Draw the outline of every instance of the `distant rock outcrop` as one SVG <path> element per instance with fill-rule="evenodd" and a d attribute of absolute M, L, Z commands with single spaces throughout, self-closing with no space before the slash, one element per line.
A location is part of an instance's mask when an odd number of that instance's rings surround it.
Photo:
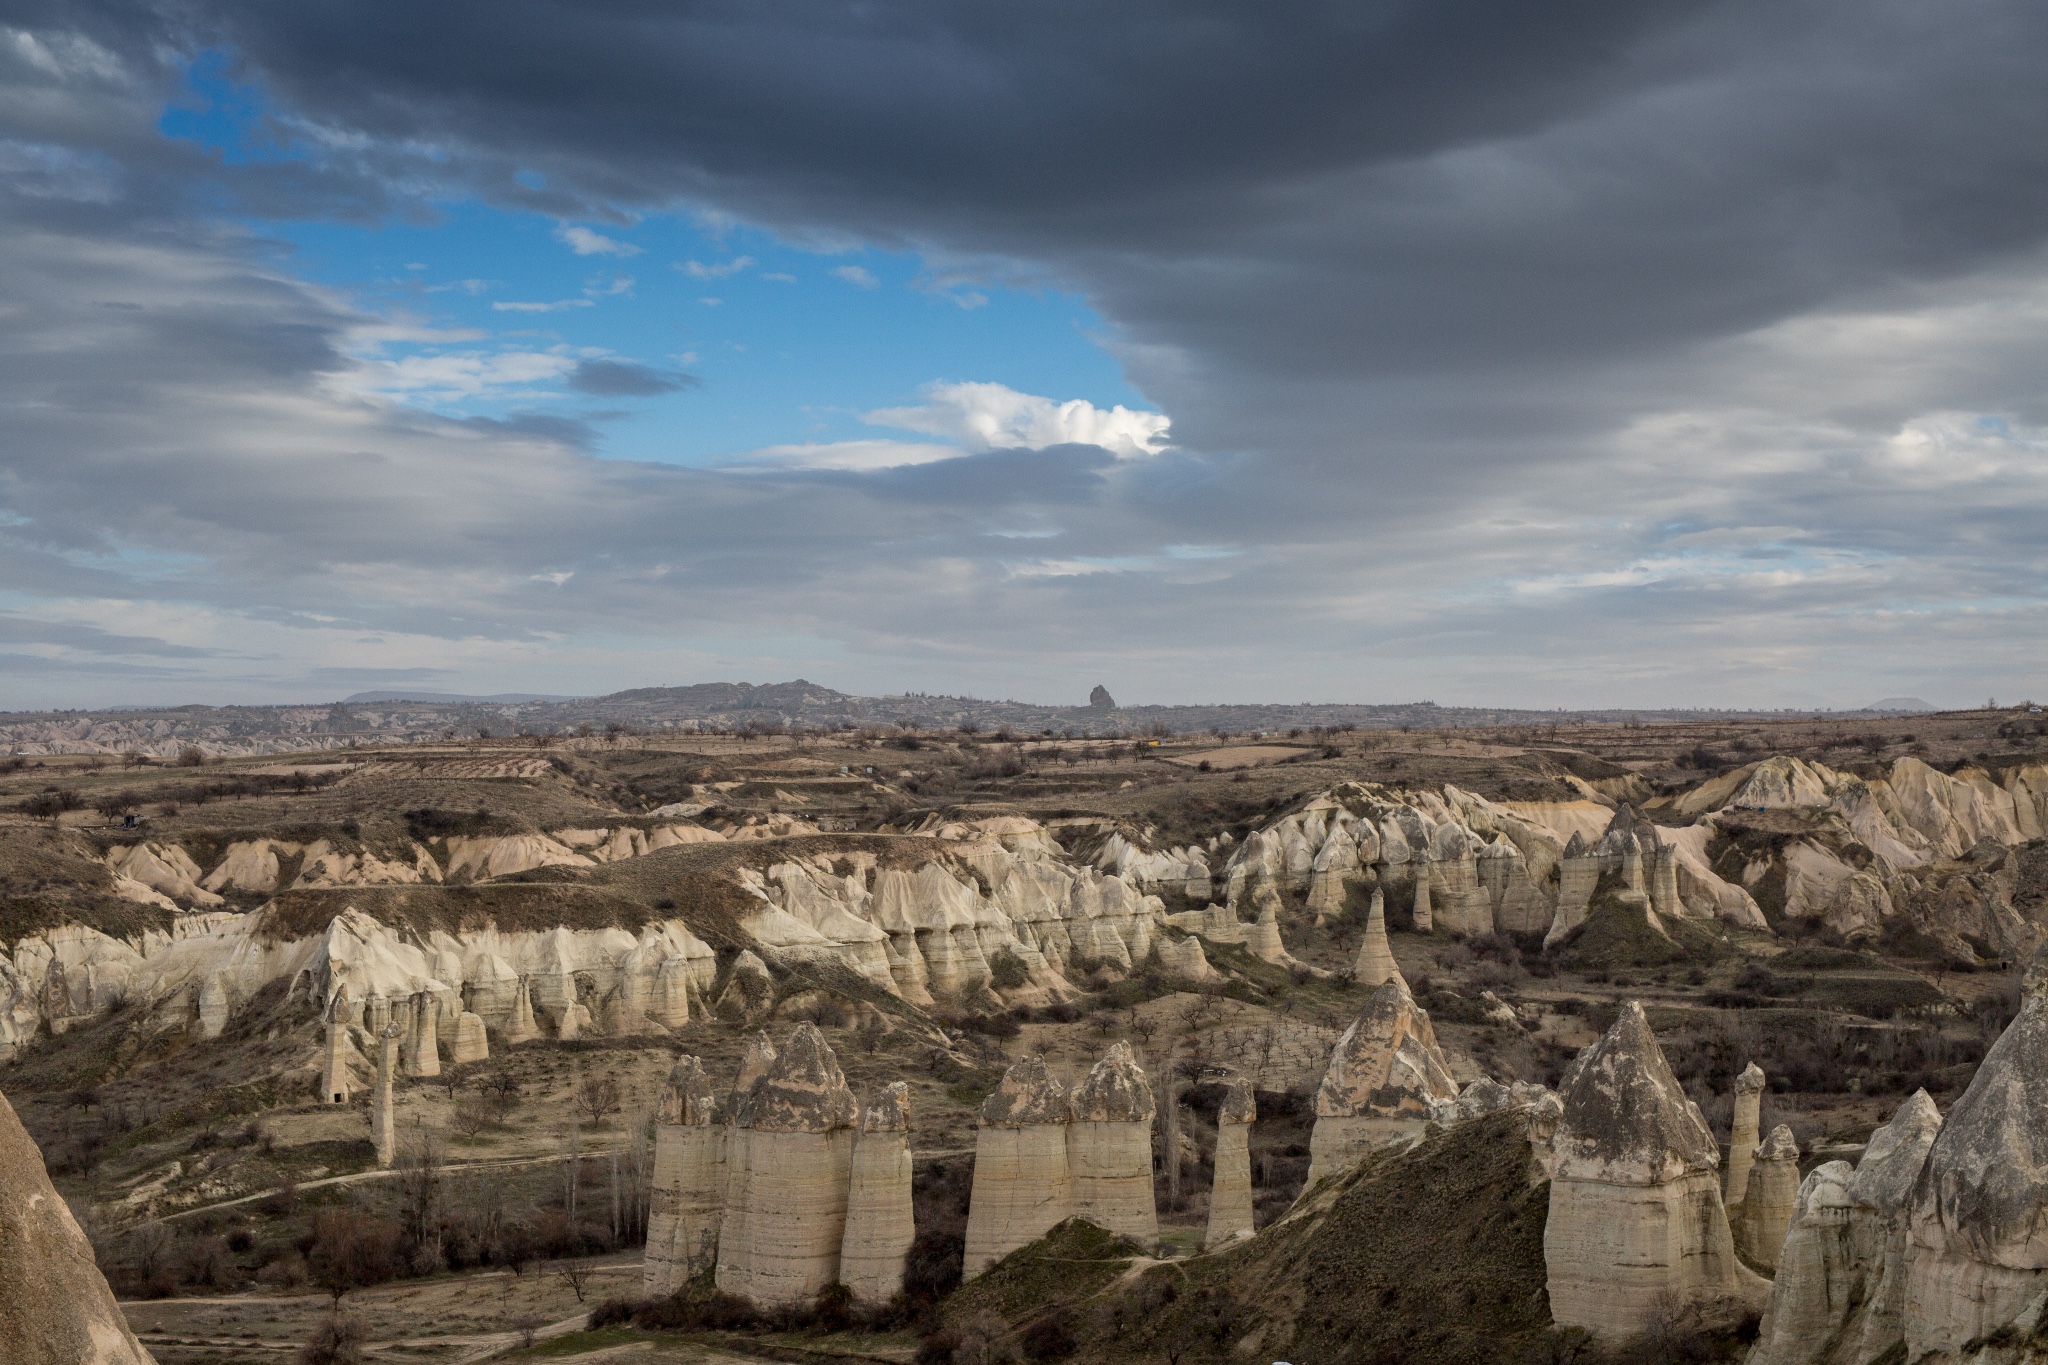
<path fill-rule="evenodd" d="M 1098 684 L 1091 689 L 1088 705 L 1094 709 L 1104 711 L 1116 709 L 1116 703 L 1105 686 Z"/>
<path fill-rule="evenodd" d="M 1415 1137 L 1432 1115 L 1432 1103 L 1456 1098 L 1458 1089 L 1439 1047 L 1427 1012 L 1417 1006 L 1404 981 L 1397 976 L 1375 989 L 1362 1014 L 1338 1039 L 1317 1092 L 1308 1185 L 1351 1166 L 1370 1148 Z"/>
<path fill-rule="evenodd" d="M 95 1261 L 93 1250 L 66 1203 L 51 1184 L 40 1153 L 4 1096 L 0 1096 L 0 1355 L 13 1365 L 153 1365 L 153 1358 L 134 1336 Z"/>
<path fill-rule="evenodd" d="M 1673 1075 L 1640 1004 L 1629 1001 L 1607 1033 L 1576 1058 L 1561 1083 L 1562 1112 L 1552 1139 L 1551 1193 L 1544 1242 L 1552 1318 L 1561 1326 L 1581 1327 L 1603 1337 L 1627 1337 L 1646 1328 L 1669 1302 L 1718 1298 L 1761 1286 L 1742 1279 L 1717 1180 L 1720 1152 L 1713 1136 Z"/>

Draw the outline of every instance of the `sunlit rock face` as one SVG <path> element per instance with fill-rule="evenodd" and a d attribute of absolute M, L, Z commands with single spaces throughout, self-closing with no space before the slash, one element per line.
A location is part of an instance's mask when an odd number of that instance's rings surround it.
<path fill-rule="evenodd" d="M 1416 1005 L 1404 982 L 1398 976 L 1375 989 L 1360 1017 L 1338 1039 L 1316 1097 L 1316 1121 L 1312 1131 L 1309 1185 L 1353 1165 L 1372 1147 L 1415 1137 L 1432 1115 L 1434 1102 L 1456 1099 L 1459 1090 L 1437 1043 L 1427 1012 Z"/>
<path fill-rule="evenodd" d="M 734 1126 L 745 1133 L 747 1177 L 738 1195 L 737 1218 L 720 1231 L 716 1275 L 717 1287 L 767 1305 L 810 1303 L 820 1289 L 838 1280 L 858 1107 L 829 1045 L 814 1024 L 800 1023 L 761 1076 L 739 1100 Z"/>
<path fill-rule="evenodd" d="M 1639 1004 L 1630 1001 L 1608 1033 L 1577 1057 L 1560 1084 L 1562 1110 L 1553 1139 L 1552 1185 L 1544 1242 L 1552 1316 L 1559 1325 L 1582 1327 L 1602 1337 L 1627 1337 L 1647 1327 L 1665 1303 L 1735 1294 L 1743 1287 L 1717 1178 L 1720 1157 L 1715 1139 L 1674 1077 Z"/>
<path fill-rule="evenodd" d="M 914 1237 L 908 1084 L 895 1081 L 863 1109 L 855 1146 L 840 1262 L 840 1280 L 860 1301 L 884 1304 L 902 1288 L 905 1261 Z"/>
<path fill-rule="evenodd" d="M 1068 1163 L 1071 1182 L 1073 1215 L 1149 1246 L 1159 1239 L 1152 1176 L 1152 1128 L 1156 1110 L 1151 1086 L 1126 1042 L 1112 1045 L 1070 1095 L 1072 1121 L 1068 1130 Z"/>
<path fill-rule="evenodd" d="M 1938 1351 L 1952 1352 L 2008 1323 L 2048 1286 L 2048 997 L 2037 986 L 2012 1024 L 1987 1053 L 1969 1087 L 1953 1107 L 1933 1141 L 1914 1188 L 1909 1223 L 1903 1333 L 1910 1358 Z"/>
<path fill-rule="evenodd" d="M 1072 1214 L 1073 1193 L 1068 1154 L 1068 1131 L 1073 1116 L 1066 1087 L 1050 1073 L 1041 1057 L 1029 1056 L 1010 1066 L 997 1090 L 985 1100 L 981 1109 L 965 1248 L 965 1273 L 970 1279 L 1013 1250 L 1038 1238 Z"/>
<path fill-rule="evenodd" d="M 150 1365 L 153 1359 L 135 1338 L 97 1265 L 92 1247 L 48 1177 L 40 1153 L 4 1096 L 0 1096 L 0 1358 L 19 1365 Z"/>
<path fill-rule="evenodd" d="M 665 1082 L 657 1108 L 647 1247 L 644 1262 L 644 1293 L 653 1298 L 673 1293 L 716 1263 L 725 1191 L 725 1135 L 712 1085 L 698 1057 L 679 1057 Z"/>
<path fill-rule="evenodd" d="M 1250 1083 L 1242 1078 L 1232 1079 L 1219 1109 L 1217 1138 L 1205 1249 L 1213 1249 L 1236 1239 L 1252 1235 L 1255 1226 L 1248 1144 L 1251 1126 L 1256 1120 L 1255 1096 Z"/>

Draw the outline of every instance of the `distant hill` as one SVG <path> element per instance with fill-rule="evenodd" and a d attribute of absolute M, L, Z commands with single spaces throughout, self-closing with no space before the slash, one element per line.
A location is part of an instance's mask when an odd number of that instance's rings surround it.
<path fill-rule="evenodd" d="M 375 703 L 405 701 L 463 704 L 488 704 L 574 701 L 581 698 L 575 695 L 557 694 L 510 693 L 484 695 L 468 695 L 416 690 L 361 691 L 342 699 L 343 704 Z"/>
<path fill-rule="evenodd" d="M 188 746 L 227 756 L 451 739 L 476 736 L 557 735 L 617 729 L 648 732 L 770 730 L 785 726 L 825 729 L 882 725 L 1074 736 L 1207 732 L 1272 735 L 1332 728 L 1403 729 L 1777 719 L 1821 714 L 1810 710 L 1755 711 L 1615 708 L 1576 711 L 1441 706 L 1429 701 L 1377 704 L 1214 704 L 1117 706 L 1099 686 L 1094 704 L 1064 706 L 917 693 L 870 697 L 847 694 L 800 678 L 779 684 L 715 683 L 630 689 L 598 697 L 562 697 L 528 693 L 470 696 L 391 689 L 360 692 L 339 702 L 308 705 L 135 708 L 89 711 L 0 713 L 0 748 L 24 755 L 67 753 L 145 753 L 169 759 Z"/>
<path fill-rule="evenodd" d="M 1912 714 L 1937 712 L 1940 708 L 1917 697 L 1892 697 L 1881 700 L 1863 708 L 1864 711 L 1873 713 Z"/>

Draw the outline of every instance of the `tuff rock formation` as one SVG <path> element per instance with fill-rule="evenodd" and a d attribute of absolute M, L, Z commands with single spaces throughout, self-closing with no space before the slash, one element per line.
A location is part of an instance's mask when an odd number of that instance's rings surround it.
<path fill-rule="evenodd" d="M 1029 1056 L 1010 1066 L 998 1088 L 982 1103 L 965 1244 L 964 1274 L 970 1279 L 1013 1250 L 1037 1239 L 1072 1214 L 1072 1194 L 1067 1135 L 1073 1113 L 1067 1089 L 1050 1073 L 1041 1057 Z"/>
<path fill-rule="evenodd" d="M 2029 994 L 2019 1015 L 1987 1053 L 1970 1085 L 1943 1122 L 1917 1178 L 1909 1214 L 1904 1334 L 1909 1360 L 1934 1352 L 1953 1352 L 2011 1321 L 2048 1287 L 2048 992 Z"/>
<path fill-rule="evenodd" d="M 487 1060 L 489 1053 L 485 1021 L 477 1014 L 464 1012 L 458 1015 L 450 1045 L 449 1063 L 457 1065 Z"/>
<path fill-rule="evenodd" d="M 1232 1079 L 1219 1110 L 1208 1225 L 1204 1245 L 1209 1250 L 1252 1234 L 1255 1228 L 1248 1144 L 1250 1129 L 1256 1118 L 1255 1095 L 1249 1083 L 1241 1077 Z"/>
<path fill-rule="evenodd" d="M 1356 983 L 1375 988 L 1402 975 L 1388 944 L 1385 922 L 1384 893 L 1376 887 L 1371 896 L 1366 928 L 1353 967 L 1353 978 Z"/>
<path fill-rule="evenodd" d="M 1760 1139 L 1760 1117 L 1761 1095 L 1766 1086 L 1766 1076 L 1753 1061 L 1736 1078 L 1733 1089 L 1733 1113 L 1724 1199 L 1732 1220 L 1737 1217 L 1736 1210 L 1747 1197 L 1749 1173 L 1755 1149 Z"/>
<path fill-rule="evenodd" d="M 1800 1151 L 1789 1127 L 1779 1124 L 1757 1149 L 1748 1180 L 1738 1244 L 1751 1263 L 1773 1271 L 1792 1218 L 1801 1181 L 1798 1167 Z"/>
<path fill-rule="evenodd" d="M 863 1110 L 853 1154 L 851 1179 L 840 1259 L 839 1280 L 862 1302 L 885 1303 L 902 1288 L 905 1263 L 914 1235 L 912 1195 L 913 1166 L 909 1140 L 910 1110 L 907 1084 L 898 1081 L 888 1086 Z"/>
<path fill-rule="evenodd" d="M 441 1069 L 438 1038 L 440 1008 L 438 1000 L 432 992 L 422 991 L 413 996 L 411 1002 L 412 1026 L 407 1042 L 407 1075 L 417 1078 L 439 1076 Z"/>
<path fill-rule="evenodd" d="M 1916 1092 L 1872 1138 L 1853 1173 L 1845 1163 L 1831 1162 L 1814 1169 L 1799 1188 L 1791 1224 L 1780 1253 L 1770 1306 L 1748 1365 L 1867 1365 L 1904 1347 L 1904 1290 L 1906 1275 L 1906 1215 L 1914 1186 L 1941 1125 L 1940 1115 L 1924 1090 Z"/>
<path fill-rule="evenodd" d="M 1855 1249 L 1851 1226 L 1852 1206 L 1849 1189 L 1855 1171 L 1844 1161 L 1830 1161 L 1808 1174 L 1797 1190 L 1792 1219 L 1779 1256 L 1770 1301 L 1747 1365 L 1815 1365 L 1844 1358 L 1844 1327 L 1868 1286 Z"/>
<path fill-rule="evenodd" d="M 1159 1237 L 1152 1176 L 1152 1124 L 1156 1113 L 1153 1093 L 1127 1042 L 1114 1043 L 1070 1095 L 1072 1120 L 1067 1134 L 1072 1214 L 1150 1247 Z"/>
<path fill-rule="evenodd" d="M 764 1029 L 756 1033 L 744 1051 L 733 1088 L 723 1112 L 727 1129 L 724 1142 L 725 1183 L 720 1240 L 731 1239 L 737 1244 L 742 1241 L 747 1213 L 751 1205 L 747 1190 L 751 1175 L 750 1151 L 751 1130 L 739 1124 L 738 1117 L 755 1087 L 766 1077 L 778 1053 Z"/>
<path fill-rule="evenodd" d="M 1317 1093 L 1308 1185 L 1351 1166 L 1370 1148 L 1418 1136 L 1431 1115 L 1433 1102 L 1455 1099 L 1459 1091 L 1439 1048 L 1427 1012 L 1416 1005 L 1404 981 L 1397 976 L 1376 988 L 1360 1017 L 1338 1038 Z"/>
<path fill-rule="evenodd" d="M 735 1127 L 744 1131 L 747 1171 L 735 1222 L 720 1231 L 716 1277 L 718 1288 L 769 1305 L 808 1303 L 839 1275 L 858 1107 L 829 1045 L 814 1024 L 799 1023 L 762 1076 L 740 1099 Z"/>
<path fill-rule="evenodd" d="M 670 1295 L 716 1264 L 726 1183 L 724 1127 L 718 1121 L 718 1104 L 699 1058 L 684 1055 L 675 1063 L 663 1087 L 656 1113 L 654 1159 L 644 1269 L 644 1292 L 649 1298 Z"/>
<path fill-rule="evenodd" d="M 377 1075 L 373 1097 L 371 1121 L 373 1143 L 379 1167 L 389 1167 L 395 1158 L 396 1143 L 394 1105 L 394 1085 L 399 1063 L 399 1053 L 405 1030 L 398 1020 L 391 1020 L 383 1027 L 379 1041 Z"/>
<path fill-rule="evenodd" d="M 1544 1244 L 1552 1318 L 1561 1326 L 1581 1327 L 1601 1337 L 1627 1337 L 1645 1328 L 1669 1299 L 1709 1299 L 1761 1288 L 1742 1279 L 1716 1178 L 1719 1154 L 1716 1141 L 1674 1077 L 1639 1003 L 1628 1002 L 1607 1034 L 1578 1055 L 1559 1089 L 1563 1107 L 1552 1141 L 1552 1181 Z"/>
<path fill-rule="evenodd" d="M 0 1357 L 15 1365 L 153 1365 L 153 1358 L 135 1338 L 97 1265 L 91 1246 L 62 1197 L 51 1184 L 40 1153 L 4 1096 L 0 1096 Z"/>
<path fill-rule="evenodd" d="M 346 986 L 337 988 L 326 1013 L 320 1098 L 323 1103 L 346 1104 L 353 1086 L 348 1063 L 349 1044 L 348 1024 L 351 1014 Z"/>

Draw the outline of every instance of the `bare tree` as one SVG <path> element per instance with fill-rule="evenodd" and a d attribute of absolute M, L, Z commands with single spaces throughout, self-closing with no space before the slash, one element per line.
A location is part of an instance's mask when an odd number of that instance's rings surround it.
<path fill-rule="evenodd" d="M 577 1302 L 581 1303 L 585 1301 L 585 1293 L 594 1268 L 586 1261 L 565 1261 L 556 1263 L 553 1269 L 556 1276 L 574 1292 Z"/>
<path fill-rule="evenodd" d="M 621 1103 L 621 1091 L 616 1077 L 608 1073 L 594 1074 L 585 1077 L 577 1091 L 577 1101 L 581 1109 L 589 1114 L 594 1126 L 602 1123 L 606 1116 L 619 1110 Z"/>

